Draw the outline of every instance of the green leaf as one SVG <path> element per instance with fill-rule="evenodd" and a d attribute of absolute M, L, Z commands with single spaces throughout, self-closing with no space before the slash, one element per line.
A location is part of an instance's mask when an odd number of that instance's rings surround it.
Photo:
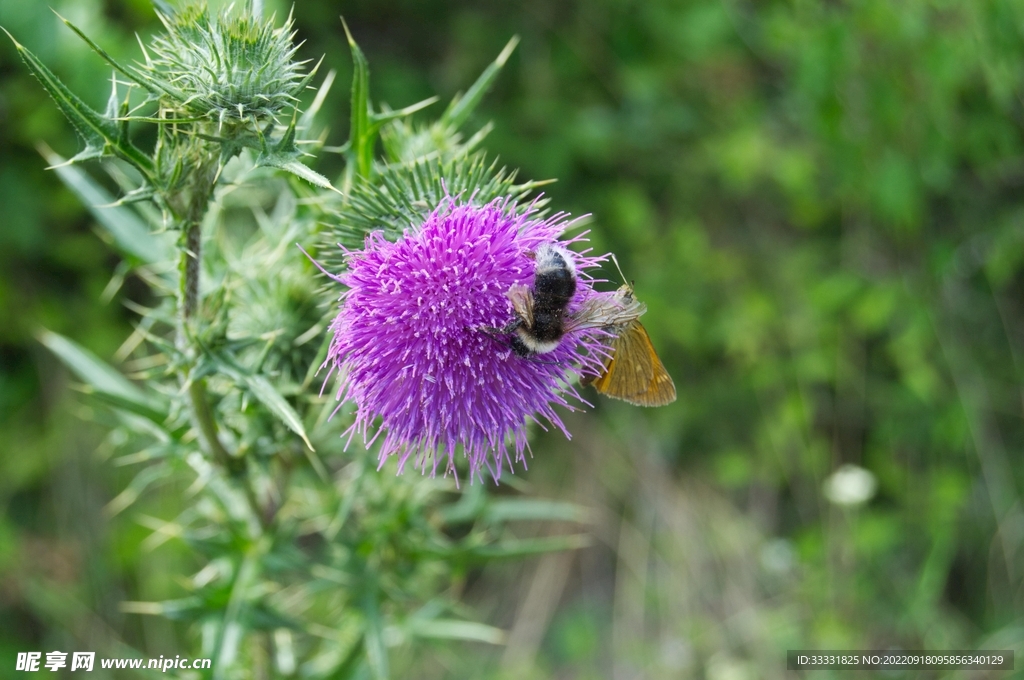
<path fill-rule="evenodd" d="M 427 107 L 437 101 L 440 97 L 434 96 L 429 98 L 395 111 L 387 110 L 380 113 L 371 113 L 371 121 L 370 130 L 374 132 L 378 131 L 383 125 L 391 121 L 408 116 Z"/>
<path fill-rule="evenodd" d="M 303 155 L 295 143 L 297 126 L 294 118 L 291 123 L 279 141 L 272 149 L 268 147 L 267 141 L 262 132 L 257 129 L 261 150 L 256 162 L 256 166 L 274 167 L 290 173 L 318 187 L 338 191 L 327 178 L 312 170 L 297 160 Z"/>
<path fill-rule="evenodd" d="M 243 368 L 231 357 L 223 353 L 212 356 L 220 370 L 244 385 L 252 394 L 258 400 L 265 406 L 290 429 L 299 435 L 311 452 L 315 450 L 309 440 L 300 416 L 287 401 L 264 376 L 251 374 Z M 314 467 L 323 468 L 318 460 Z"/>
<path fill-rule="evenodd" d="M 408 622 L 405 627 L 409 634 L 422 638 L 462 640 L 481 642 L 498 645 L 505 644 L 507 637 L 506 632 L 499 628 L 476 622 L 452 619 L 414 620 Z"/>
<path fill-rule="evenodd" d="M 88 106 L 65 86 L 32 52 L 16 41 L 6 29 L 2 29 L 11 40 L 29 69 L 37 78 L 86 143 L 86 149 L 73 160 L 80 160 L 99 157 L 109 150 L 133 165 L 148 178 L 152 175 L 153 165 L 151 159 L 140 150 L 120 138 L 120 132 L 116 124 Z"/>
<path fill-rule="evenodd" d="M 370 128 L 371 106 L 369 98 L 369 69 L 367 60 L 350 33 L 347 23 L 342 19 L 343 25 L 353 60 L 353 75 L 351 93 L 351 112 L 350 145 L 346 170 L 347 184 L 354 180 L 355 176 L 368 177 L 372 169 L 373 153 L 373 133 Z"/>
<path fill-rule="evenodd" d="M 375 679 L 380 680 L 386 680 L 389 674 L 387 653 L 383 637 L 383 624 L 380 616 L 375 587 L 367 587 L 363 600 L 364 604 L 363 610 L 366 617 L 365 646 L 368 664 Z"/>
<path fill-rule="evenodd" d="M 360 634 L 358 638 L 351 644 L 341 662 L 336 668 L 330 677 L 340 680 L 356 677 L 355 672 L 362 662 L 364 657 L 363 652 L 365 648 L 365 634 Z"/>
<path fill-rule="evenodd" d="M 490 522 L 523 521 L 537 520 L 544 521 L 565 521 L 579 523 L 584 523 L 588 521 L 587 509 L 573 503 L 538 499 L 519 499 L 497 500 L 489 502 L 484 512 L 484 517 Z"/>
<path fill-rule="evenodd" d="M 482 485 L 470 485 L 463 493 L 458 502 L 447 505 L 438 512 L 439 518 L 443 524 L 454 524 L 472 522 L 481 517 L 487 505 L 487 497 Z"/>
<path fill-rule="evenodd" d="M 260 375 L 251 375 L 244 377 L 245 383 L 254 396 L 287 426 L 294 432 L 299 435 L 309 449 L 314 450 L 308 438 L 301 419 L 292 407 L 268 380 Z"/>
<path fill-rule="evenodd" d="M 294 157 L 289 157 L 279 154 L 270 153 L 265 155 L 259 155 L 255 166 L 274 167 L 296 176 L 305 181 L 318 187 L 338 192 L 328 179 L 302 163 Z"/>
<path fill-rule="evenodd" d="M 146 394 L 117 371 L 90 352 L 68 338 L 44 329 L 39 335 L 39 340 L 65 364 L 76 376 L 90 387 L 92 392 L 115 406 L 138 414 L 157 422 L 166 420 L 169 408 L 162 398 Z"/>
<path fill-rule="evenodd" d="M 313 101 L 302 113 L 298 123 L 298 127 L 306 132 L 307 136 L 313 125 L 316 116 L 320 110 L 333 84 L 336 77 L 336 71 L 331 69 L 326 76 L 318 89 Z"/>
<path fill-rule="evenodd" d="M 518 37 L 513 37 L 493 63 L 489 65 L 464 96 L 456 95 L 438 121 L 426 126 L 416 125 L 398 120 L 380 130 L 386 158 L 391 162 L 403 164 L 437 158 L 443 161 L 450 161 L 468 156 L 490 132 L 493 126 L 489 123 L 474 133 L 468 140 L 464 141 L 459 130 L 493 84 L 518 42 Z M 378 119 L 371 114 L 371 118 Z"/>
<path fill-rule="evenodd" d="M 114 244 L 123 254 L 145 263 L 156 263 L 170 260 L 173 254 L 173 244 L 167 239 L 154 235 L 132 209 L 122 205 L 115 205 L 111 195 L 85 172 L 76 166 L 68 165 L 62 157 L 42 144 L 39 151 L 65 185 L 77 196 L 112 239 Z"/>
<path fill-rule="evenodd" d="M 152 465 L 144 468 L 135 476 L 125 489 L 107 504 L 104 509 L 105 513 L 108 518 L 115 516 L 130 506 L 154 483 L 168 476 L 168 470 L 165 466 Z"/>
<path fill-rule="evenodd" d="M 223 677 L 223 672 L 236 658 L 245 627 L 241 621 L 252 603 L 254 586 L 258 583 L 264 564 L 264 558 L 270 546 L 271 541 L 266 535 L 248 547 L 236 571 L 229 598 L 220 625 L 212 656 L 214 660 L 213 677 Z"/>
<path fill-rule="evenodd" d="M 513 36 L 503 49 L 494 62 L 489 65 L 469 89 L 464 96 L 456 96 L 442 115 L 439 122 L 457 128 L 464 124 L 494 83 L 501 70 L 519 42 L 519 36 Z"/>

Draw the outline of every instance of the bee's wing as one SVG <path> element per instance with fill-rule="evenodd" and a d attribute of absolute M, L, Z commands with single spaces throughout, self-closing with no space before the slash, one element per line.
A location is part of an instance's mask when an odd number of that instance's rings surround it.
<path fill-rule="evenodd" d="M 534 324 L 533 308 L 534 304 L 534 300 L 532 292 L 527 286 L 520 284 L 513 284 L 506 294 L 512 305 L 515 314 L 528 328 L 532 328 Z"/>
<path fill-rule="evenodd" d="M 599 393 L 640 406 L 660 406 L 676 401 L 676 390 L 673 382 L 655 351 L 648 334 L 640 322 L 634 318 L 614 340 L 612 357 L 606 363 L 604 373 L 592 382 Z"/>
<path fill-rule="evenodd" d="M 626 295 L 618 294 L 612 297 L 603 296 L 599 297 L 593 297 L 585 301 L 579 310 L 567 316 L 564 327 L 566 333 L 578 330 L 592 328 L 603 328 L 611 330 L 622 329 L 637 319 L 646 312 L 646 305 L 636 300 L 631 294 Z"/>

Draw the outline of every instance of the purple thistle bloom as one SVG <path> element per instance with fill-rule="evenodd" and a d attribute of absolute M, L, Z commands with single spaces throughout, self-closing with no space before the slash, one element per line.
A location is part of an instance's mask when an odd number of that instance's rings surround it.
<path fill-rule="evenodd" d="M 414 468 L 435 474 L 440 460 L 446 458 L 445 471 L 455 473 L 454 456 L 460 445 L 469 461 L 471 480 L 480 476 L 485 465 L 496 482 L 506 462 L 512 467 L 508 445 L 525 467 L 526 421 L 540 416 L 569 436 L 554 408 L 556 404 L 573 410 L 566 397 L 586 403 L 565 379 L 568 369 L 598 374 L 604 354 L 601 330 L 584 330 L 567 334 L 555 350 L 536 357 L 520 357 L 512 352 L 508 337 L 493 332 L 515 319 L 507 293 L 513 284 L 533 285 L 534 253 L 541 244 L 554 243 L 564 246 L 581 239 L 557 240 L 571 224 L 562 213 L 543 220 L 532 210 L 517 215 L 512 202 L 500 199 L 484 206 L 461 204 L 449 196 L 420 226 L 409 230 L 395 242 L 387 241 L 380 231 L 367 235 L 363 251 L 346 251 L 348 270 L 336 279 L 349 288 L 341 295 L 342 309 L 330 327 L 334 334 L 327 361 L 341 375 L 337 398 L 354 401 L 358 409 L 349 436 L 358 431 L 369 444 L 384 432 L 379 465 L 397 454 L 399 474 L 412 455 Z M 596 293 L 586 272 L 602 259 L 573 253 L 579 279 L 569 312 Z M 379 415 L 380 428 L 370 437 L 371 425 Z"/>

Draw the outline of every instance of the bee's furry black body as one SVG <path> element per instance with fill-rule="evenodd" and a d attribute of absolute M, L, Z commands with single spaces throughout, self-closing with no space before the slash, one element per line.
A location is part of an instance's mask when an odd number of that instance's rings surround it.
<path fill-rule="evenodd" d="M 538 251 L 533 290 L 532 323 L 523 319 L 518 320 L 516 334 L 511 337 L 511 347 L 517 355 L 526 357 L 552 350 L 565 333 L 564 319 L 567 307 L 576 291 L 577 283 L 575 267 L 568 252 L 560 248 L 548 247 Z"/>

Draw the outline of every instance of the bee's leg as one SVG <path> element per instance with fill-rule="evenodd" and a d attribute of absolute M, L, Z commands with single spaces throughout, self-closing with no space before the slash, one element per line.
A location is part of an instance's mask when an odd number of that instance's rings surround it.
<path fill-rule="evenodd" d="M 471 327 L 467 326 L 466 329 L 482 332 L 492 336 L 507 335 L 514 332 L 514 327 L 504 326 L 506 327 L 479 326 Z"/>
<path fill-rule="evenodd" d="M 466 329 L 478 331 L 483 333 L 500 345 L 502 349 L 507 350 L 511 347 L 511 343 L 507 333 L 504 328 L 500 328 L 487 326 L 479 326 Z"/>
<path fill-rule="evenodd" d="M 517 329 L 525 325 L 522 319 L 517 318 L 510 322 L 500 329 L 500 332 L 506 334 L 510 334 L 514 333 Z"/>
<path fill-rule="evenodd" d="M 524 358 L 533 356 L 535 353 L 527 347 L 515 333 L 517 329 L 525 325 L 522 319 L 517 318 L 503 327 L 499 328 L 487 326 L 479 326 L 474 329 L 485 333 L 501 344 L 506 348 L 511 348 L 516 355 Z"/>

